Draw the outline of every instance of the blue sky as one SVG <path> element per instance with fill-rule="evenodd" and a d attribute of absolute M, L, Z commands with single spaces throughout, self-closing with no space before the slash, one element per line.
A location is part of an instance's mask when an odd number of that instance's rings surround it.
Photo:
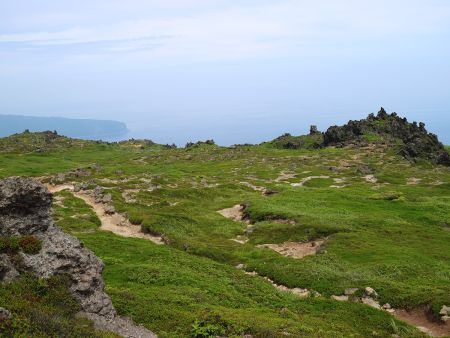
<path fill-rule="evenodd" d="M 422 120 L 446 142 L 450 142 L 450 2 L 446 0 L 380 0 L 376 1 L 330 0 L 305 1 L 235 0 L 91 0 L 87 1 L 45 0 L 0 1 L 0 113 L 49 116 L 114 119 L 126 122 L 134 135 L 151 138 L 157 141 L 182 143 L 192 140 L 212 138 L 222 144 L 263 141 L 287 132 L 298 134 L 306 132 L 310 124 L 316 124 L 321 128 L 353 118 L 362 118 L 382 105 L 389 111 L 396 111 L 412 120 Z"/>

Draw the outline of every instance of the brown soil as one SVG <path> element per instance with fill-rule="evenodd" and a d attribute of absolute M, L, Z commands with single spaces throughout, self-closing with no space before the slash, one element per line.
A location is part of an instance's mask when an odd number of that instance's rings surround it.
<path fill-rule="evenodd" d="M 231 219 L 235 221 L 242 221 L 244 217 L 244 211 L 245 207 L 240 204 L 238 204 L 230 208 L 222 209 L 224 210 L 219 210 L 218 213 L 227 218 Z"/>
<path fill-rule="evenodd" d="M 396 309 L 393 314 L 396 318 L 416 327 L 423 332 L 433 337 L 443 337 L 450 336 L 450 322 L 445 323 L 432 320 L 425 309 L 417 309 L 409 311 L 405 310 Z"/>

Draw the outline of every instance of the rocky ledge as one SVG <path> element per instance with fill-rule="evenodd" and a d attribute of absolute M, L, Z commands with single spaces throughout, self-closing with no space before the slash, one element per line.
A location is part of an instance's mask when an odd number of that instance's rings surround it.
<path fill-rule="evenodd" d="M 41 244 L 32 252 L 25 250 L 19 251 L 13 260 L 8 254 L 0 254 L 0 283 L 7 283 L 12 282 L 25 272 L 34 274 L 40 278 L 47 278 L 54 275 L 64 274 L 69 276 L 71 281 L 70 291 L 79 303 L 81 310 L 80 315 L 92 319 L 99 329 L 113 332 L 126 337 L 157 337 L 152 333 L 143 327 L 134 325 L 130 320 L 117 316 L 110 297 L 104 292 L 104 283 L 102 278 L 103 262 L 89 250 L 84 247 L 82 243 L 75 238 L 65 233 L 53 224 L 51 217 L 52 196 L 44 186 L 31 179 L 16 177 L 12 177 L 0 181 L 0 236 L 7 237 L 18 237 L 38 240 Z"/>

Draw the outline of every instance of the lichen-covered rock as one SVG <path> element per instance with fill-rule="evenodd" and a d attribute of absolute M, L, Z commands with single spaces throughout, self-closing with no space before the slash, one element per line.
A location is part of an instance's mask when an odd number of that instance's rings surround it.
<path fill-rule="evenodd" d="M 114 317 L 115 313 L 110 297 L 103 292 L 104 286 L 102 277 L 103 265 L 102 261 L 98 258 L 90 251 L 83 247 L 82 243 L 73 237 L 64 233 L 64 232 L 55 226 L 51 225 L 46 232 L 38 235 L 43 244 L 41 251 L 37 254 L 33 255 L 22 254 L 23 258 L 22 263 L 23 269 L 33 273 L 41 278 L 47 278 L 53 275 L 62 274 L 68 274 L 71 279 L 71 285 L 70 289 L 72 293 L 79 302 L 83 311 L 90 313 L 95 313 L 104 316 Z"/>
<path fill-rule="evenodd" d="M 18 276 L 19 278 L 19 273 L 12 262 L 11 261 L 8 255 L 4 254 L 0 254 L 0 281 L 7 283 L 11 282 L 17 278 Z"/>
<path fill-rule="evenodd" d="M 0 235 L 5 236 L 31 235 L 40 232 L 45 232 L 52 223 L 51 216 L 51 212 L 52 196 L 44 186 L 34 180 L 18 177 L 12 177 L 0 181 Z"/>

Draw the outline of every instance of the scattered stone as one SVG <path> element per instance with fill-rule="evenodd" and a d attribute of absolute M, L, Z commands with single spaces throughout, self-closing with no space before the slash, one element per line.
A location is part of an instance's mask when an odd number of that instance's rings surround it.
<path fill-rule="evenodd" d="M 373 171 L 369 166 L 365 165 L 361 164 L 363 165 L 358 165 L 357 169 L 356 167 L 356 172 L 364 175 L 368 175 L 373 174 Z"/>
<path fill-rule="evenodd" d="M 365 182 L 372 183 L 377 183 L 378 181 L 378 180 L 375 176 L 371 174 L 372 175 L 368 175 L 364 176 L 364 179 L 367 181 Z"/>
<path fill-rule="evenodd" d="M 366 287 L 365 290 L 366 295 L 369 296 L 378 297 L 378 295 L 376 291 L 372 288 L 370 287 Z"/>
<path fill-rule="evenodd" d="M 111 202 L 112 200 L 112 195 L 110 194 L 105 194 L 102 198 L 102 203 L 105 203 L 106 204 Z"/>
<path fill-rule="evenodd" d="M 345 288 L 344 294 L 347 295 L 353 295 L 360 289 L 356 288 L 347 288 L 346 290 Z"/>
<path fill-rule="evenodd" d="M 386 310 L 391 309 L 392 308 L 390 304 L 388 303 L 385 304 L 381 307 Z"/>
<path fill-rule="evenodd" d="M 12 319 L 12 315 L 11 312 L 2 307 L 0 307 L 0 322 Z"/>
<path fill-rule="evenodd" d="M 347 301 L 349 300 L 349 296 L 347 295 L 335 296 L 337 295 L 332 295 L 331 298 L 337 301 Z"/>
<path fill-rule="evenodd" d="M 115 213 L 116 211 L 114 207 L 115 206 L 110 205 L 106 205 L 104 208 L 106 214 L 111 215 Z"/>
<path fill-rule="evenodd" d="M 450 313 L 450 307 L 449 307 L 445 305 L 443 305 L 439 313 L 441 315 L 449 315 Z"/>
<path fill-rule="evenodd" d="M 364 297 L 361 299 L 362 303 L 363 303 L 377 309 L 381 309 L 381 307 L 379 303 L 375 300 L 372 298 L 368 297 Z"/>
<path fill-rule="evenodd" d="M 241 263 L 236 266 L 237 269 L 242 269 L 240 270 L 245 269 L 245 264 Z"/>

